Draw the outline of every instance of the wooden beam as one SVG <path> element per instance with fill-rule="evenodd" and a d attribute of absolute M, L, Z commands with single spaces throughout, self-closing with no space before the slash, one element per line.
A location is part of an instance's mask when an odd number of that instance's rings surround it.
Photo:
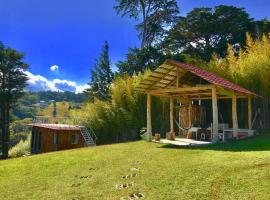
<path fill-rule="evenodd" d="M 208 96 L 210 97 L 197 97 L 191 98 L 197 100 L 203 99 L 202 100 L 212 99 L 212 96 Z M 233 97 L 225 96 L 217 96 L 218 99 L 230 99 Z M 243 98 L 247 98 L 247 96 L 237 96 L 237 99 Z"/>
<path fill-rule="evenodd" d="M 159 81 L 156 81 L 147 88 L 148 89 L 149 89 L 155 85 L 156 84 L 163 80 L 164 77 L 165 79 L 166 75 L 167 75 L 176 67 L 173 67 L 169 69 L 166 68 L 167 72 L 165 73 L 161 76 Z"/>
<path fill-rule="evenodd" d="M 163 87 L 164 89 L 172 85 L 177 81 L 175 80 L 173 80 L 167 84 Z"/>
<path fill-rule="evenodd" d="M 170 132 L 174 132 L 174 107 L 173 102 L 174 104 L 173 100 L 174 100 L 172 95 L 171 97 L 170 95 Z"/>
<path fill-rule="evenodd" d="M 233 94 L 232 99 L 232 115 L 233 129 L 238 129 L 238 125 L 237 112 L 237 99 L 236 94 Z M 234 131 L 233 135 L 236 139 L 238 133 L 236 132 L 238 131 Z"/>
<path fill-rule="evenodd" d="M 165 73 L 167 77 L 170 77 L 174 79 L 175 77 L 175 75 L 168 74 L 171 72 L 175 72 L 176 74 L 176 71 L 172 70 L 168 73 L 166 73 L 155 71 L 154 70 L 153 74 L 151 74 L 151 76 L 161 78 Z M 153 75 L 157 75 L 158 74 L 162 76 L 155 76 Z"/>
<path fill-rule="evenodd" d="M 162 89 L 152 90 L 150 91 L 154 93 L 154 92 L 165 93 L 174 93 L 187 92 L 198 91 L 203 90 L 201 91 L 208 90 L 209 90 L 213 88 L 213 85 L 207 85 L 203 86 L 197 86 L 193 87 L 179 88 Z"/>
<path fill-rule="evenodd" d="M 187 98 L 178 98 L 179 102 L 181 102 L 183 104 L 189 104 L 190 102 L 190 105 L 192 100 Z"/>
<path fill-rule="evenodd" d="M 251 129 L 252 129 L 252 99 L 249 95 L 248 100 L 248 128 Z"/>
<path fill-rule="evenodd" d="M 157 81 L 161 79 L 159 78 L 161 77 L 155 76 L 152 74 L 150 75 L 145 79 L 149 79 L 155 81 Z M 174 78 L 170 79 L 164 78 L 164 80 L 168 81 L 172 81 L 173 79 Z"/>
<path fill-rule="evenodd" d="M 217 96 L 217 92 L 216 87 L 213 87 L 212 90 L 212 108 L 213 116 L 212 131 L 213 131 L 212 134 L 212 142 L 216 143 L 217 141 L 218 143 L 218 113 Z"/>
<path fill-rule="evenodd" d="M 149 143 L 152 139 L 152 131 L 151 116 L 151 94 L 149 93 L 147 93 L 147 140 Z"/>

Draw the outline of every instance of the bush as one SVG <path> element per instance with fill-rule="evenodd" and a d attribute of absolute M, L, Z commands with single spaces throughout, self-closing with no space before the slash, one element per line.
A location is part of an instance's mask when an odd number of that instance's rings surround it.
<path fill-rule="evenodd" d="M 20 142 L 9 150 L 9 156 L 12 157 L 19 157 L 24 155 L 29 154 L 30 150 L 30 134 L 26 140 L 20 140 Z"/>

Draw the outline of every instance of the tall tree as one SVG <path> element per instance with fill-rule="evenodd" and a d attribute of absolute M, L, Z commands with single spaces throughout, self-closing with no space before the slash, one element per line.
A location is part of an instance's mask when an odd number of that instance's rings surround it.
<path fill-rule="evenodd" d="M 57 105 L 55 99 L 53 102 L 53 110 L 52 115 L 55 119 L 57 115 Z"/>
<path fill-rule="evenodd" d="M 194 56 L 198 56 L 202 58 L 207 61 L 209 61 L 214 51 L 219 55 L 223 57 L 226 55 L 227 49 L 227 43 L 232 44 L 236 51 L 240 47 L 244 47 L 245 43 L 245 35 L 249 30 L 253 19 L 250 18 L 248 13 L 242 8 L 231 6 L 220 5 L 213 8 L 196 8 L 189 12 L 186 17 L 180 17 L 180 18 L 176 26 L 171 29 L 166 40 L 167 48 L 173 49 L 177 52 L 181 51 L 186 52 Z"/>
<path fill-rule="evenodd" d="M 1 118 L 2 144 L 2 156 L 4 159 L 8 157 L 9 144 L 10 136 L 9 132 L 10 116 L 10 110 L 12 106 L 23 94 L 23 90 L 26 85 L 27 78 L 25 74 L 24 75 L 24 71 L 29 66 L 23 62 L 24 55 L 11 48 L 6 47 L 0 42 L 0 106 Z"/>
<path fill-rule="evenodd" d="M 163 53 L 161 48 L 157 47 L 147 46 L 149 47 L 144 47 L 143 49 L 135 48 L 130 48 L 128 54 L 127 52 L 126 57 L 124 61 L 121 61 L 117 63 L 118 70 L 120 74 L 122 74 L 126 73 L 130 75 L 133 75 L 133 73 L 141 72 L 145 73 L 146 69 L 154 70 L 160 65 L 167 59 L 173 59 L 181 61 L 183 61 L 187 59 L 186 55 L 182 55 L 178 54 L 172 55 L 168 53 Z"/>
<path fill-rule="evenodd" d="M 158 39 L 163 37 L 165 33 L 167 28 L 173 24 L 179 12 L 178 6 L 176 0 L 116 0 L 117 4 L 115 8 L 117 12 L 122 14 L 122 16 L 127 16 L 136 20 L 142 19 L 142 22 L 136 25 L 136 28 L 139 33 L 139 37 L 141 38 L 141 48 L 151 45 Z"/>
<path fill-rule="evenodd" d="M 261 38 L 264 34 L 268 34 L 270 31 L 270 22 L 269 20 L 265 18 L 266 19 L 258 20 L 251 23 L 253 24 L 251 24 L 249 32 L 254 39 Z"/>
<path fill-rule="evenodd" d="M 101 100 L 108 100 L 109 98 L 109 91 L 110 85 L 113 79 L 113 73 L 110 66 L 109 51 L 109 46 L 107 41 L 105 41 L 105 43 L 102 49 L 102 51 L 98 60 L 97 59 L 93 69 L 91 69 L 91 79 L 90 83 L 88 83 L 90 87 L 89 89 L 86 89 L 85 93 L 89 96 L 91 100 L 95 97 L 96 97 Z"/>

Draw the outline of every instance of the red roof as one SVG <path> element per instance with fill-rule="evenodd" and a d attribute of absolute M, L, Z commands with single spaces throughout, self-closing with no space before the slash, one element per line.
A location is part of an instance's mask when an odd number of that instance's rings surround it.
<path fill-rule="evenodd" d="M 242 87 L 227 80 L 223 78 L 218 76 L 215 74 L 202 69 L 194 66 L 190 64 L 186 64 L 178 61 L 172 60 L 166 60 L 165 64 L 176 66 L 188 71 L 196 75 L 213 84 L 229 89 L 236 91 L 240 93 L 248 94 L 249 95 L 256 96 L 258 95 Z"/>

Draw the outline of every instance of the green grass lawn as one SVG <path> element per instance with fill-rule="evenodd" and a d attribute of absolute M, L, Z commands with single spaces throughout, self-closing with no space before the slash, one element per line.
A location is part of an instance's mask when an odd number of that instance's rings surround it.
<path fill-rule="evenodd" d="M 0 199 L 119 199 L 134 193 L 143 193 L 145 199 L 157 200 L 174 199 L 270 199 L 270 134 L 262 134 L 259 136 L 239 141 L 216 145 L 211 145 L 206 147 L 184 148 L 141 141 L 121 144 L 109 145 L 37 155 L 28 157 L 0 161 Z M 123 189 L 116 189 L 117 184 L 133 183 L 133 186 Z M 125 179 L 121 177 L 132 174 L 137 174 L 137 176 Z"/>

